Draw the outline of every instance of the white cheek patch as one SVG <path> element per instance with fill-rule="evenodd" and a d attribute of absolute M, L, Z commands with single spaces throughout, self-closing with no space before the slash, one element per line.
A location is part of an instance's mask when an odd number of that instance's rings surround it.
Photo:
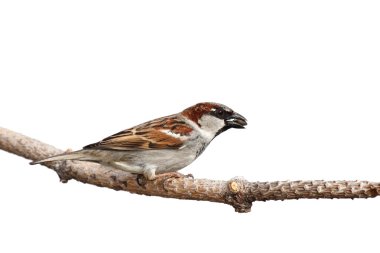
<path fill-rule="evenodd" d="M 206 132 L 210 134 L 208 135 L 212 135 L 212 139 L 214 137 L 217 132 L 225 126 L 225 121 L 222 119 L 220 119 L 210 115 L 203 115 L 199 121 L 200 126 L 201 124 L 201 129 Z"/>

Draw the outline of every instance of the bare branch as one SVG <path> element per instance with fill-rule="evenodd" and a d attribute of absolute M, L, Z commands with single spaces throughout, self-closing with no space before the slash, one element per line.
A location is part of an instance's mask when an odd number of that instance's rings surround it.
<path fill-rule="evenodd" d="M 179 178 L 169 178 L 161 177 L 153 181 L 148 181 L 141 177 L 93 163 L 74 161 L 45 163 L 44 165 L 56 171 L 63 183 L 71 179 L 103 187 L 107 187 L 116 190 L 124 190 L 133 193 L 171 198 L 210 201 L 228 204 L 234 207 L 237 212 L 249 212 L 253 201 L 279 200 L 298 199 L 304 198 L 308 199 L 329 198 L 362 198 L 375 197 L 380 194 L 380 183 L 361 181 L 289 181 L 267 182 L 249 182 L 241 178 L 234 178 L 228 181 L 222 181 L 203 179 Z M 38 160 L 50 156 L 62 153 L 63 151 L 42 142 L 4 128 L 0 128 L 0 149 L 4 150 L 31 160 Z"/>

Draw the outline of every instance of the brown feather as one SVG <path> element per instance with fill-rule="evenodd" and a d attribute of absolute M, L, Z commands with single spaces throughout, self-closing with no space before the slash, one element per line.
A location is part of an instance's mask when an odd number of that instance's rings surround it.
<path fill-rule="evenodd" d="M 198 122 L 201 117 L 205 114 L 210 112 L 212 108 L 214 108 L 217 106 L 219 106 L 219 104 L 213 103 L 199 103 L 195 105 L 186 109 L 182 112 L 183 115 L 191 120 L 200 126 Z"/>
<path fill-rule="evenodd" d="M 136 150 L 159 149 L 179 149 L 183 144 L 182 140 L 180 139 L 165 133 L 161 130 L 166 130 L 184 137 L 189 136 L 193 129 L 187 125 L 185 121 L 177 117 L 177 115 L 173 115 L 161 118 L 148 122 L 144 123 L 132 128 L 124 130 L 108 137 L 99 142 L 85 146 L 84 149 L 98 149 L 121 150 Z"/>

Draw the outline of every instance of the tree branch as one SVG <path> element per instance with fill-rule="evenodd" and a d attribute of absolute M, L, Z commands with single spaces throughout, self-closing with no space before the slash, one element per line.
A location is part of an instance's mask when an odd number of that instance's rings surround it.
<path fill-rule="evenodd" d="M 103 187 L 107 187 L 116 190 L 121 190 L 144 195 L 183 199 L 198 200 L 224 203 L 233 206 L 237 212 L 249 212 L 254 201 L 300 199 L 337 198 L 366 198 L 380 196 L 380 183 L 361 181 L 288 181 L 264 182 L 249 182 L 242 178 L 234 178 L 228 181 L 222 181 L 203 179 L 179 178 L 170 178 L 160 177 L 156 180 L 152 181 L 145 180 L 141 177 L 122 171 L 99 165 L 94 163 L 74 161 L 54 162 L 42 164 L 56 171 L 63 183 L 71 179 Z M 37 160 L 64 152 L 63 151 L 42 142 L 4 128 L 0 128 L 0 149 L 23 157 L 32 160 Z"/>

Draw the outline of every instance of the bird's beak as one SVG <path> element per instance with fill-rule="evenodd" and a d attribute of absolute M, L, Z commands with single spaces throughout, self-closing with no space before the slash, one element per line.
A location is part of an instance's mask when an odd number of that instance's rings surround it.
<path fill-rule="evenodd" d="M 241 115 L 235 112 L 229 117 L 225 120 L 226 124 L 226 126 L 233 128 L 245 128 L 245 127 L 247 124 L 247 119 Z"/>

